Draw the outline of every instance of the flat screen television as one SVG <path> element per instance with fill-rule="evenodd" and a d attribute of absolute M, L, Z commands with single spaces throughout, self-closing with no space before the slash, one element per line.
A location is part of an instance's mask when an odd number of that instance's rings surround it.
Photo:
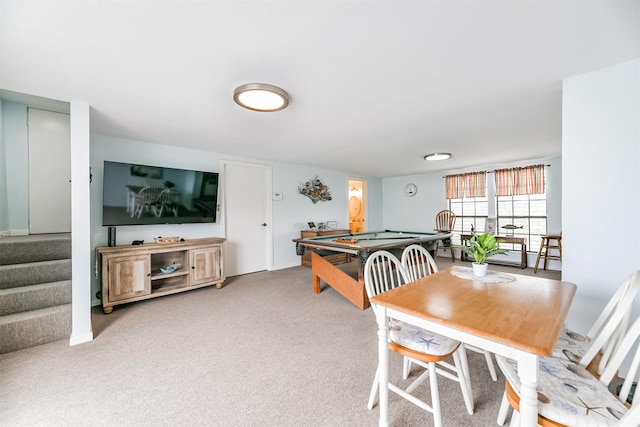
<path fill-rule="evenodd" d="M 103 226 L 158 224 L 215 223 L 216 219 L 219 173 L 179 169 L 155 166 L 104 161 L 103 188 Z"/>

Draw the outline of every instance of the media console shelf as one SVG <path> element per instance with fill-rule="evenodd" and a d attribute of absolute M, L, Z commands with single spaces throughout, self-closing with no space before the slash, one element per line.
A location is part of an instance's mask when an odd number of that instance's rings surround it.
<path fill-rule="evenodd" d="M 202 238 L 172 243 L 155 243 L 109 247 L 97 247 L 96 251 L 101 260 L 102 304 L 105 315 L 111 313 L 116 305 L 147 299 L 213 285 L 220 289 L 225 279 L 224 274 L 222 252 L 223 238 Z M 177 268 L 172 273 L 163 273 L 160 268 L 171 264 Z"/>

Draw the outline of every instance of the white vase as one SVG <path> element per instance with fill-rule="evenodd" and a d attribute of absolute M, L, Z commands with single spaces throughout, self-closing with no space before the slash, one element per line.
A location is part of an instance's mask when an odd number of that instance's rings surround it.
<path fill-rule="evenodd" d="M 488 265 L 487 263 L 478 264 L 478 263 L 473 262 L 472 264 L 473 268 L 474 276 L 481 277 L 482 277 L 486 276 Z"/>

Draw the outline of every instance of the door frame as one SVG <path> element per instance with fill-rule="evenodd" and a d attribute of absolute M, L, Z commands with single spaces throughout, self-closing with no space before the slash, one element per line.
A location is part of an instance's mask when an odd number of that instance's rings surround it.
<path fill-rule="evenodd" d="M 65 113 L 27 106 L 28 165 L 28 234 L 70 233 L 72 228 L 72 198 L 71 177 L 72 173 L 71 156 L 71 118 L 69 113 Z M 54 199 L 58 201 L 62 195 L 62 203 L 55 203 L 54 215 L 43 215 L 42 194 L 45 200 Z M 43 122 L 45 127 L 49 122 L 62 127 L 62 131 L 47 131 L 45 136 L 34 129 L 42 127 Z M 57 218 L 53 221 L 42 220 L 51 216 Z M 59 139 L 60 133 L 65 133 L 66 138 Z M 49 176 L 55 168 L 54 177 Z"/>
<path fill-rule="evenodd" d="M 352 181 L 357 181 L 361 183 L 362 187 L 362 192 L 361 196 L 362 204 L 362 217 L 363 221 L 362 228 L 363 233 L 368 231 L 368 182 L 366 178 L 347 176 L 347 200 L 351 199 L 349 195 L 351 187 L 350 186 Z M 347 221 L 349 224 L 350 217 L 349 206 L 347 202 Z"/>

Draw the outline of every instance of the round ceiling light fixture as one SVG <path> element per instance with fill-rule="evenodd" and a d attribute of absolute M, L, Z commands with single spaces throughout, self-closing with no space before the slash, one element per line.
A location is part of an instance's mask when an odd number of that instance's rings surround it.
<path fill-rule="evenodd" d="M 453 156 L 449 153 L 433 153 L 424 156 L 424 160 L 427 161 L 438 161 L 450 159 Z"/>
<path fill-rule="evenodd" d="M 250 83 L 242 85 L 235 89 L 233 98 L 237 104 L 243 107 L 254 111 L 265 112 L 272 112 L 281 110 L 287 107 L 289 102 L 289 96 L 283 89 L 269 84 L 257 83 Z"/>

